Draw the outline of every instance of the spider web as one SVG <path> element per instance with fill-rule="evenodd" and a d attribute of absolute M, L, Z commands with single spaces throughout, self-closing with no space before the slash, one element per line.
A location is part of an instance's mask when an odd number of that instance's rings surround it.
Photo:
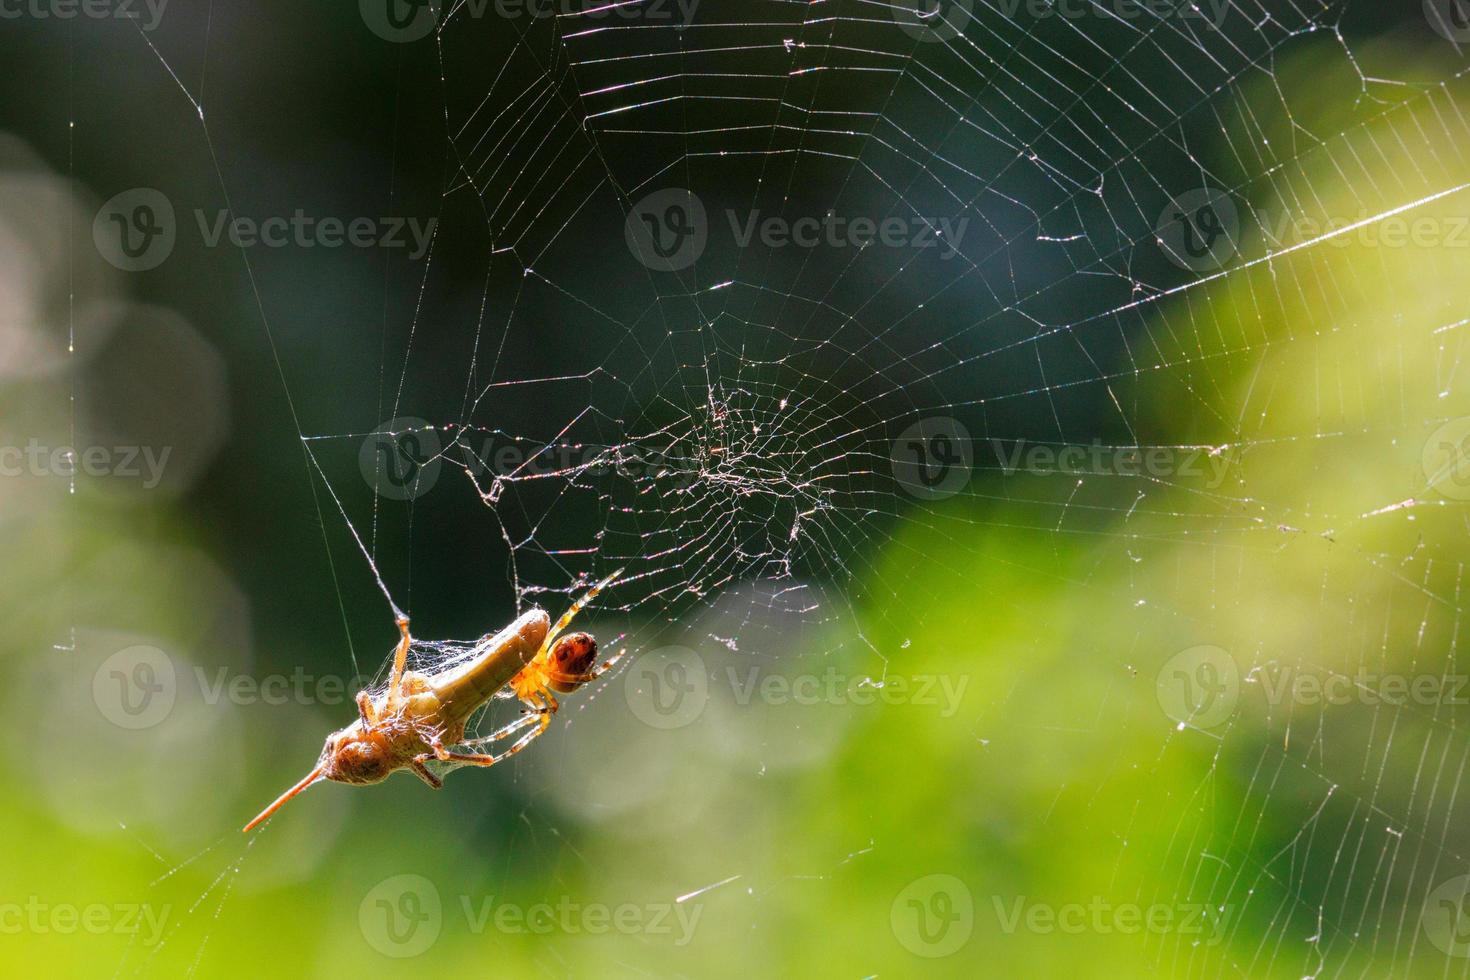
<path fill-rule="evenodd" d="M 440 101 L 398 109 L 442 124 L 446 159 L 433 249 L 414 275 L 412 311 L 384 326 L 376 419 L 352 402 L 342 417 L 302 418 L 307 457 L 392 601 L 413 611 L 412 570 L 457 536 L 475 534 L 486 576 L 508 580 L 510 605 L 561 608 L 596 580 L 623 570 L 596 607 L 635 654 L 724 609 L 717 640 L 744 651 L 769 645 L 795 622 L 830 655 L 853 648 L 879 684 L 941 610 L 923 600 L 924 582 L 968 583 L 1017 645 L 982 727 L 1021 760 L 1027 735 L 1086 720 L 1062 740 L 1070 759 L 1032 778 L 1078 822 L 1055 829 L 1060 846 L 1095 850 L 1111 895 L 1215 909 L 1223 944 L 1150 936 L 1152 962 L 1185 975 L 1465 975 L 1419 928 L 1425 895 L 1467 867 L 1464 710 L 1447 703 L 1320 705 L 1258 696 L 1281 676 L 1352 677 L 1394 670 L 1451 681 L 1460 667 L 1463 508 L 1420 456 L 1434 432 L 1463 415 L 1464 252 L 1361 246 L 1361 233 L 1400 218 L 1450 227 L 1467 206 L 1465 74 L 1450 42 L 1413 67 L 1350 33 L 1365 4 L 1233 1 L 1191 6 L 1076 4 L 943 3 L 930 12 L 882 2 L 623 3 L 507 21 L 455 0 L 411 49 L 440 79 Z M 1205 645 L 1228 651 L 1235 710 L 1222 721 L 1160 715 L 1151 682 L 1177 653 Z M 431 495 L 392 503 L 349 472 L 384 418 L 438 469 Z M 916 430 L 939 418 L 961 435 L 969 478 L 945 495 L 907 485 L 895 460 Z M 740 236 L 748 222 L 834 219 L 895 220 L 908 239 L 796 246 Z M 1227 256 L 1180 255 L 1164 229 L 1202 191 L 1232 203 Z M 1039 447 L 1168 460 L 1168 467 L 1015 473 L 1013 452 Z M 1103 792 L 1135 800 L 1128 825 L 1084 829 L 1091 800 Z M 1031 662 L 1015 623 L 1071 637 L 1069 655 Z M 468 655 L 472 643 L 418 641 L 414 665 L 431 670 Z M 684 231 L 703 228 L 694 258 L 670 262 L 657 235 Z M 1013 595 L 1061 584 L 1072 590 L 1065 613 Z M 1062 672 L 1084 680 L 1090 698 L 1037 691 Z M 484 284 L 469 304 L 448 286 L 468 265 Z M 1219 482 L 1187 473 L 1181 459 L 1222 460 Z M 1182 798 L 1158 775 L 1193 770 Z"/>
<path fill-rule="evenodd" d="M 1462 73 L 1448 56 L 1442 76 L 1410 84 L 1373 77 L 1344 29 L 1346 4 L 1233 3 L 1121 15 L 1116 4 L 1079 5 L 1085 16 L 945 3 L 924 13 L 885 3 L 702 3 L 686 22 L 634 3 L 491 29 L 463 2 L 449 4 L 433 37 L 451 164 L 440 214 L 464 216 L 437 241 L 423 287 L 431 295 L 436 261 L 477 233 L 489 266 L 477 316 L 440 318 L 422 309 L 388 341 L 392 412 L 430 419 L 448 465 L 464 472 L 498 534 L 520 599 L 575 590 L 619 567 L 625 576 L 605 602 L 637 620 L 625 642 L 657 645 L 655 621 L 678 622 L 751 579 L 769 584 L 752 605 L 847 628 L 882 680 L 895 653 L 870 635 L 915 627 L 894 549 L 914 549 L 914 526 L 955 537 L 976 563 L 1007 560 L 982 542 L 992 532 L 1087 540 L 1083 568 L 1010 566 L 1016 577 L 1065 575 L 1085 593 L 1097 582 L 1097 614 L 1130 621 L 1132 655 L 1148 667 L 1194 638 L 1230 648 L 1247 690 L 1242 710 L 1213 732 L 1186 719 L 1148 756 L 1102 759 L 1105 769 L 1200 767 L 1196 793 L 1155 806 L 1141 786 L 1136 825 L 1119 834 L 1117 886 L 1127 888 L 1122 853 L 1133 837 L 1154 843 L 1178 890 L 1140 899 L 1200 902 L 1260 941 L 1219 951 L 1170 938 L 1156 954 L 1180 973 L 1335 975 L 1445 962 L 1417 929 L 1420 896 L 1466 862 L 1458 791 L 1468 746 L 1453 707 L 1265 707 L 1248 692 L 1274 670 L 1337 676 L 1404 663 L 1449 678 L 1456 669 L 1462 566 L 1448 543 L 1463 531 L 1413 510 L 1454 506 L 1413 473 L 1416 449 L 1454 413 L 1464 302 L 1446 290 L 1414 288 L 1465 271 L 1457 253 L 1341 253 L 1330 241 L 1398 215 L 1451 215 L 1466 202 Z M 1229 459 L 1230 479 L 1207 487 L 1178 474 L 1059 474 L 1016 483 L 1003 479 L 1005 446 L 1095 445 Z M 926 502 L 893 478 L 901 434 L 935 416 L 959 421 L 979 473 L 953 500 Z M 929 232 L 940 247 L 812 247 L 737 241 L 741 221 L 861 215 Z M 1241 203 L 1233 255 L 1213 265 L 1182 269 L 1164 239 L 1159 214 L 1200 187 Z M 1301 631 L 1267 636 L 1250 628 L 1256 576 L 1304 578 Z M 694 260 L 662 268 L 628 225 L 684 221 L 694 200 L 709 230 Z M 489 466 L 485 439 L 576 462 L 526 472 Z M 1357 484 L 1358 493 L 1300 494 L 1280 477 L 1303 465 Z M 548 372 L 509 360 L 542 330 L 556 353 Z M 463 388 L 431 392 L 429 358 L 463 365 Z M 747 612 L 731 631 L 744 647 L 760 647 L 765 615 Z M 1400 458 L 1411 478 L 1374 479 Z M 947 551 L 945 572 L 962 581 L 968 570 Z"/>

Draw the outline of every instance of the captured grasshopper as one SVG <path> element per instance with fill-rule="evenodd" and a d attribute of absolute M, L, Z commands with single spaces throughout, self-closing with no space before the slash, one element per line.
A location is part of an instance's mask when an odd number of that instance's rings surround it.
<path fill-rule="evenodd" d="M 426 767 L 430 760 L 490 767 L 516 753 L 545 731 L 559 706 L 554 693 L 569 693 L 605 674 L 626 651 L 593 668 L 598 649 L 596 639 L 584 632 L 561 635 L 578 613 L 621 574 L 621 568 L 591 588 L 551 626 L 547 613 L 537 607 L 526 612 L 499 633 L 482 641 L 464 662 L 431 675 L 404 669 L 412 640 L 406 615 L 397 619 L 400 636 L 387 689 L 374 699 L 364 689 L 355 696 L 360 717 L 350 725 L 329 735 L 316 766 L 243 828 L 247 833 L 271 817 L 285 803 L 312 784 L 324 779 L 358 785 L 377 783 L 405 767 L 433 788 L 442 788 L 442 779 Z M 526 714 L 489 735 L 464 742 L 466 724 L 482 707 L 506 687 L 530 709 Z M 510 747 L 497 754 L 454 752 L 448 747 L 490 744 L 526 730 Z"/>

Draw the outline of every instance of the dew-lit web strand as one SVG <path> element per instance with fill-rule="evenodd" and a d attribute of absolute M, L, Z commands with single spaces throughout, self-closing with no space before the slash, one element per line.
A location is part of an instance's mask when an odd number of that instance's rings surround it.
<path fill-rule="evenodd" d="M 617 183 L 612 173 L 611 168 L 607 167 L 606 162 L 602 160 L 595 140 L 589 138 L 588 142 L 592 148 L 593 152 L 598 152 L 599 160 L 603 162 L 605 175 L 607 180 L 615 187 Z M 518 571 L 515 575 L 517 584 L 516 587 L 518 594 L 521 592 L 522 588 L 519 583 L 519 574 Z M 543 64 L 542 67 L 543 72 L 543 76 L 550 78 L 550 74 Z M 528 46 L 524 45 L 524 32 L 520 35 L 522 42 L 522 46 L 528 48 Z M 511 320 L 507 318 L 507 336 L 510 326 Z M 515 552 L 512 550 L 511 557 L 512 562 L 514 562 L 514 556 Z M 547 247 L 551 246 L 549 241 Z M 498 353 L 497 355 L 497 364 L 498 362 Z M 441 48 L 441 54 L 442 52 L 442 46 Z M 552 88 L 555 88 L 554 84 Z M 496 520 L 499 520 L 498 516 Z M 478 109 L 475 111 L 478 112 Z M 558 92 L 559 95 L 559 89 Z M 595 193 L 595 187 L 594 190 Z M 513 311 L 512 314 L 513 317 Z"/>
<path fill-rule="evenodd" d="M 214 925 L 218 920 L 230 894 L 244 858 L 243 854 L 219 873 L 205 891 L 189 908 L 186 915 L 176 920 L 170 932 L 177 932 L 189 917 L 221 883 L 225 884 L 211 916 L 211 928 L 205 932 L 186 974 L 191 977 L 197 972 Z M 227 212 L 232 210 L 228 189 L 209 130 L 202 101 L 192 95 L 183 81 L 153 43 L 136 19 L 133 25 L 196 112 Z M 273 332 L 266 314 L 253 267 L 243 246 L 238 249 L 246 270 L 257 312 L 267 340 L 298 439 L 302 434 L 299 418 Z M 353 665 L 356 661 L 345 606 L 326 534 L 325 523 L 321 521 L 324 545 Z M 212 38 L 213 0 L 207 5 L 200 87 L 202 98 L 210 42 Z M 140 971 L 164 949 L 167 940 L 163 939 L 145 957 Z M 314 481 L 309 479 L 314 504 L 320 517 L 321 509 Z M 121 975 L 126 963 L 126 956 L 119 961 L 116 975 Z M 302 446 L 304 457 L 314 463 L 304 442 Z"/>
<path fill-rule="evenodd" d="M 547 247 L 550 247 L 550 243 L 549 241 Z M 556 287 L 559 288 L 561 287 Z M 649 532 L 652 533 L 654 532 Z"/>
<path fill-rule="evenodd" d="M 422 310 L 422 302 L 432 264 L 433 252 L 432 246 L 426 256 L 419 296 L 419 304 L 414 311 L 411 320 L 409 339 L 404 355 L 404 363 L 398 391 L 395 398 L 393 415 L 397 415 L 398 407 L 406 381 L 409 356 L 412 351 L 412 342 Z M 487 277 L 481 300 L 481 316 L 477 321 L 473 348 L 478 351 L 479 340 L 484 326 L 483 312 L 488 301 L 490 268 L 487 263 Z M 519 572 L 515 563 L 515 549 L 508 551 L 513 589 L 519 606 L 522 592 Z M 440 70 L 439 76 L 441 86 L 445 84 L 442 42 L 440 34 L 442 27 L 436 27 L 434 35 Z M 447 140 L 452 149 L 458 146 L 449 134 L 448 101 L 446 96 L 443 112 Z M 496 519 L 503 539 L 509 544 L 508 531 L 497 515 Z M 506 65 L 502 66 L 501 76 L 508 69 L 511 59 L 507 59 Z M 491 227 L 490 213 L 486 213 L 486 227 Z M 502 337 L 502 347 L 509 330 L 509 321 L 507 321 L 506 332 Z M 476 193 L 476 199 L 484 207 L 480 194 Z M 469 372 L 472 379 L 474 371 L 474 361 Z M 460 168 L 463 173 L 464 163 L 459 160 Z M 444 197 L 452 191 L 452 187 L 444 192 Z M 491 93 L 487 94 L 486 101 L 493 95 L 493 87 Z M 500 352 L 497 350 L 497 365 Z M 375 500 L 375 522 L 377 504 Z M 434 234 L 437 239 L 437 226 Z"/>
<path fill-rule="evenodd" d="M 669 164 L 665 169 L 681 164 L 685 170 L 684 176 L 686 185 L 694 182 L 688 168 L 691 157 L 689 151 L 687 117 L 680 117 L 687 121 L 680 131 L 684 136 L 685 151 L 676 162 Z M 622 90 L 627 84 L 612 84 L 599 89 L 587 90 L 585 86 L 579 85 L 580 99 L 585 103 L 588 98 L 609 92 Z M 704 347 L 706 372 L 712 357 L 718 356 L 718 348 L 712 353 L 706 343 L 707 337 L 703 325 L 711 322 L 710 318 L 701 311 L 703 322 L 697 332 Z M 596 130 L 590 123 L 604 113 L 583 112 L 582 128 L 588 135 L 589 140 L 596 144 Z M 585 67 L 599 63 L 599 59 L 588 59 L 578 60 L 568 50 L 570 72 L 575 80 L 578 67 Z M 699 52 L 690 52 L 682 42 L 682 36 L 678 51 L 663 53 L 676 58 L 681 69 L 690 55 Z M 595 28 L 585 32 L 574 32 L 566 37 L 562 43 L 606 31 L 621 31 L 621 28 Z M 679 100 L 682 107 L 682 100 L 689 97 L 683 88 L 685 73 L 681 71 L 670 77 L 679 79 L 681 87 Z M 660 293 L 654 304 L 662 317 L 664 308 L 665 297 Z M 686 399 L 693 401 L 697 400 L 686 381 L 684 387 Z M 625 192 L 620 191 L 620 197 L 626 202 L 631 194 L 642 189 L 638 187 Z M 657 282 L 647 269 L 645 276 L 658 294 Z M 689 276 L 698 276 L 698 260 L 688 271 Z M 690 295 L 692 290 L 698 288 L 692 285 L 686 286 L 686 295 Z M 700 25 L 689 25 L 688 30 L 700 30 Z M 561 23 L 560 17 L 556 23 L 559 28 Z M 703 396 L 709 398 L 709 389 Z M 678 277 L 681 281 L 684 277 L 682 273 Z M 657 175 L 647 179 L 652 181 Z M 620 186 L 614 181 L 614 187 Z"/>
<path fill-rule="evenodd" d="M 854 154 L 853 159 L 856 160 L 857 158 L 857 154 Z M 904 132 L 901 129 L 900 130 L 900 132 Z M 800 148 L 798 148 L 798 151 L 800 151 Z M 878 114 L 881 115 L 881 113 Z"/>
<path fill-rule="evenodd" d="M 270 325 L 265 313 L 253 267 L 245 250 L 240 247 L 241 257 L 245 263 L 259 315 L 267 337 L 292 417 L 307 461 L 316 470 L 371 571 L 380 590 L 396 617 L 403 615 L 393 598 L 378 568 L 372 553 L 347 516 L 344 506 L 308 445 L 309 438 L 302 434 L 298 415 Z M 145 33 L 144 38 L 198 114 L 225 201 L 227 210 L 232 210 L 228 192 L 218 160 L 214 155 L 213 143 L 209 136 L 203 106 L 191 96 L 183 83 Z M 176 921 L 171 931 L 177 931 L 202 902 L 224 882 L 211 919 L 216 922 L 230 894 L 239 864 L 231 864 L 216 877 L 211 885 L 188 910 L 189 914 Z M 321 522 L 324 540 L 345 628 L 347 628 L 347 620 L 340 587 L 336 580 L 335 563 L 326 540 L 325 520 Z M 205 933 L 187 972 L 191 976 L 196 972 L 207 947 L 209 934 Z M 407 356 L 405 361 L 398 389 L 395 394 L 393 415 L 397 414 L 407 373 Z M 351 649 L 350 629 L 348 629 L 348 640 L 355 670 L 357 669 L 355 651 Z M 161 943 L 146 959 L 151 960 L 164 948 Z M 317 492 L 314 479 L 310 483 L 314 499 Z M 375 503 L 374 512 L 374 537 L 377 528 Z M 421 283 L 420 302 L 424 292 Z M 317 506 L 319 517 L 321 513 L 319 501 Z M 427 281 L 427 262 L 424 281 Z"/>
<path fill-rule="evenodd" d="M 989 258 L 993 257 L 1000 252 L 1005 250 L 1009 248 L 1016 243 L 1017 240 L 1019 240 L 1019 234 L 1018 237 L 1009 241 L 1004 242 L 997 248 L 995 252 L 992 252 L 990 256 L 986 256 L 985 258 L 981 259 L 981 263 L 989 260 Z M 1013 306 L 1009 306 L 1001 303 L 997 301 L 997 306 L 1001 309 L 998 309 L 996 314 L 992 314 L 992 316 L 997 315 L 1001 313 L 1012 311 L 1018 309 L 1021 304 L 1025 302 L 1025 300 L 1022 300 Z M 1062 201 L 1057 204 L 1053 209 L 1053 213 L 1061 208 L 1066 205 L 1067 201 Z M 979 193 L 977 193 L 977 197 L 985 193 L 990 189 L 989 184 L 981 189 Z M 1061 284 L 1054 282 L 1049 284 L 1045 288 L 1055 288 Z M 1115 167 L 1124 160 L 1121 158 L 1113 163 Z M 1156 135 L 1163 132 L 1164 128 L 1165 127 L 1161 127 L 1156 131 Z M 1031 229 L 1030 228 L 1023 230 L 1023 234 L 1029 234 Z M 963 121 L 964 119 L 964 113 L 957 113 Z M 971 262 L 972 269 L 976 267 L 978 263 Z M 1140 149 L 1147 144 L 1147 140 L 1145 143 L 1140 145 Z M 1038 227 L 1041 220 L 1041 216 L 1038 216 Z M 1013 158 L 1012 163 L 1014 163 L 1019 157 Z M 1044 130 L 1040 135 L 1045 135 L 1046 131 Z M 1100 257 L 1100 261 L 1105 259 L 1107 257 Z M 1033 294 L 1033 296 L 1040 294 L 1040 289 L 1037 294 Z M 976 324 L 971 324 L 970 327 L 972 327 Z M 1121 104 L 1127 105 L 1127 103 L 1125 102 Z M 1065 113 L 1064 115 L 1060 118 L 1065 118 Z M 900 128 L 898 132 L 903 132 Z M 1100 315 L 1110 315 L 1105 313 Z M 1011 166 L 1007 163 L 1007 167 Z M 999 175 L 998 176 L 994 179 L 998 179 Z M 1004 171 L 1003 169 L 1002 174 L 1003 176 Z M 1046 128 L 1049 129 L 1050 125 Z M 1078 270 L 1081 271 L 1087 271 L 1085 270 Z M 1083 96 L 1079 96 L 1079 100 L 1080 98 Z M 1070 108 L 1066 111 L 1070 111 Z M 1100 172 L 1100 174 L 1106 172 Z M 957 277 L 957 279 L 963 277 Z M 1178 118 L 1183 118 L 1181 117 L 1175 117 Z M 993 185 L 993 180 L 991 182 Z"/>
<path fill-rule="evenodd" d="M 985 262 L 1013 246 L 1019 240 L 1021 234 L 1029 234 L 1033 228 L 1039 228 L 1041 219 L 1039 215 L 1038 217 L 1037 224 L 1023 230 L 1017 237 L 1010 240 L 1002 242 L 996 249 L 995 251 L 982 258 L 979 263 L 970 260 L 970 265 L 972 270 L 978 267 L 980 264 Z M 1011 311 L 1019 307 L 1021 302 L 1024 302 L 1024 299 L 1013 306 L 1008 306 L 999 302 L 998 296 L 996 297 L 998 310 L 991 316 L 999 315 L 1002 313 Z M 1004 175 L 1005 169 L 1003 168 L 999 174 L 979 190 L 975 196 L 978 197 L 982 196 L 990 190 L 992 189 L 994 181 L 999 179 L 999 177 Z M 1061 202 L 1053 208 L 1053 213 L 1054 212 L 1064 206 L 1066 202 Z M 964 329 L 971 329 L 984 321 L 983 320 L 969 325 Z M 1016 159 L 1019 159 L 1019 147 L 1015 147 L 1011 147 L 1017 151 L 1017 158 L 1013 158 L 1012 163 L 1014 163 Z M 1044 288 L 1056 288 L 1058 284 L 1057 283 L 1053 283 Z M 958 114 L 961 120 L 962 121 L 966 121 L 962 112 Z M 1078 101 L 1085 97 L 1085 93 L 1083 93 L 1078 96 Z M 964 277 L 964 273 L 956 277 L 956 281 Z M 1161 127 L 1155 133 L 1163 133 L 1163 127 Z M 1047 130 L 1043 130 L 1039 135 L 1044 136 Z M 1114 166 L 1123 161 L 1121 159 L 1115 162 Z M 1065 118 L 1065 112 L 1058 117 L 1060 118 Z M 1100 314 L 1100 316 L 1105 316 L 1110 314 L 1106 313 L 1104 314 Z M 898 132 L 903 133 L 903 131 L 900 127 Z M 938 156 L 935 154 L 931 153 L 931 157 Z M 1100 79 L 1099 79 L 1096 84 L 1100 84 Z M 1007 168 L 1011 165 L 1010 164 L 1006 164 Z M 1070 107 L 1065 111 L 1070 111 Z M 976 99 L 980 98 L 977 94 Z M 959 336 L 958 332 L 955 336 Z M 1060 329 L 1067 329 L 1065 328 L 1057 328 Z M 1049 129 L 1050 125 L 1046 128 Z M 906 132 L 904 135 L 907 136 Z"/>
<path fill-rule="evenodd" d="M 262 326 L 291 419 L 299 441 L 305 436 L 275 336 L 265 309 L 258 282 L 247 249 L 241 244 L 237 249 L 246 270 L 256 314 Z M 203 105 L 191 93 L 143 29 L 140 21 L 133 20 L 138 32 L 196 112 L 200 127 L 227 213 L 233 213 L 233 208 L 224 174 L 210 132 Z M 359 672 L 346 605 L 329 540 L 315 481 L 308 479 L 314 507 L 318 515 L 324 550 L 354 673 Z M 208 0 L 204 44 L 205 55 L 201 64 L 201 72 L 207 69 L 209 44 L 212 38 L 212 19 L 214 0 Z M 308 474 L 315 462 L 306 443 L 302 441 L 303 458 L 308 464 Z M 203 88 L 203 77 L 201 73 L 201 92 Z"/>
<path fill-rule="evenodd" d="M 1262 264 L 1274 262 L 1298 251 L 1314 247 L 1342 236 L 1437 201 L 1444 197 L 1462 192 L 1470 185 L 1458 185 L 1441 192 L 1376 214 L 1344 229 L 1324 234 L 1315 239 L 1274 252 L 1243 265 L 1236 265 L 1201 279 L 1159 291 L 1117 307 L 1100 312 L 1075 322 L 1047 327 L 1033 336 L 985 351 L 953 365 L 950 369 L 966 366 L 972 360 L 1003 352 L 1011 348 L 1031 344 L 1056 334 L 1073 332 L 1080 326 L 1114 317 L 1120 313 L 1132 311 Z M 1018 312 L 1014 306 L 996 310 L 988 317 L 969 325 L 965 329 L 972 329 L 989 319 L 1009 312 Z M 1009 394 L 1003 397 L 1017 397 L 1049 389 L 1040 388 Z"/>
<path fill-rule="evenodd" d="M 682 63 L 687 56 L 691 53 L 682 44 L 680 50 L 676 52 L 664 52 L 661 56 L 676 55 Z M 625 86 L 615 85 L 611 85 L 598 89 L 592 90 L 589 94 L 595 95 L 618 90 Z M 769 139 L 773 139 L 779 122 L 779 115 L 780 109 L 778 108 L 778 114 L 776 122 L 770 129 L 770 136 L 768 137 L 768 148 L 770 144 Z M 588 117 L 589 122 L 597 116 L 613 114 L 623 110 L 613 109 L 598 113 Z M 784 96 L 776 100 L 778 107 L 784 108 L 787 104 Z M 686 149 L 683 159 L 687 165 L 690 158 L 686 136 Z M 793 73 L 787 72 L 783 77 L 785 83 L 789 85 Z M 804 23 L 798 26 L 800 31 L 804 31 L 811 25 L 808 23 Z M 687 290 L 686 295 L 694 295 L 699 290 Z M 687 93 L 682 93 L 679 97 L 680 101 L 687 97 Z M 782 25 L 782 31 L 787 30 L 790 25 Z M 681 73 L 678 77 L 682 82 L 683 74 Z M 730 77 L 728 74 L 720 73 L 724 77 Z M 688 130 L 687 125 L 683 131 L 687 134 Z M 741 364 L 750 363 L 742 359 Z M 695 50 L 694 54 L 704 53 Z M 696 262 L 696 272 L 691 274 L 697 274 L 697 268 L 698 264 Z M 589 63 L 585 61 L 579 63 L 584 64 Z M 707 322 L 710 318 L 706 314 Z M 663 76 L 665 79 L 671 76 Z M 709 363 L 707 359 L 706 363 L 707 367 Z M 756 77 L 754 76 L 742 76 L 745 77 Z M 824 552 L 823 557 L 827 557 Z M 759 76 L 763 78 L 768 76 Z"/>

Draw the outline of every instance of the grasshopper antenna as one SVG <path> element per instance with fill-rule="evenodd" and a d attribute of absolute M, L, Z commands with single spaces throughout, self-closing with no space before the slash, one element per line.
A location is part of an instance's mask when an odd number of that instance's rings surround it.
<path fill-rule="evenodd" d="M 322 778 L 322 764 L 318 765 L 293 787 L 284 793 L 244 827 L 241 831 L 247 833 L 268 819 L 288 801 L 305 789 Z"/>

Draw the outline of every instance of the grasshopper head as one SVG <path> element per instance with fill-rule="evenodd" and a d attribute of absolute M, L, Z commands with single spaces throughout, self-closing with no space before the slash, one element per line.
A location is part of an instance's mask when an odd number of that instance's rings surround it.
<path fill-rule="evenodd" d="M 328 737 L 316 766 L 299 782 L 288 790 L 242 829 L 247 832 L 264 822 L 293 797 L 314 783 L 324 779 L 359 785 L 375 783 L 387 778 L 394 768 L 391 753 L 381 734 L 362 730 L 355 724 Z"/>
<path fill-rule="evenodd" d="M 386 779 L 394 769 L 392 755 L 381 734 L 352 726 L 328 737 L 318 767 L 322 777 L 336 781 L 360 785 L 376 783 Z"/>

